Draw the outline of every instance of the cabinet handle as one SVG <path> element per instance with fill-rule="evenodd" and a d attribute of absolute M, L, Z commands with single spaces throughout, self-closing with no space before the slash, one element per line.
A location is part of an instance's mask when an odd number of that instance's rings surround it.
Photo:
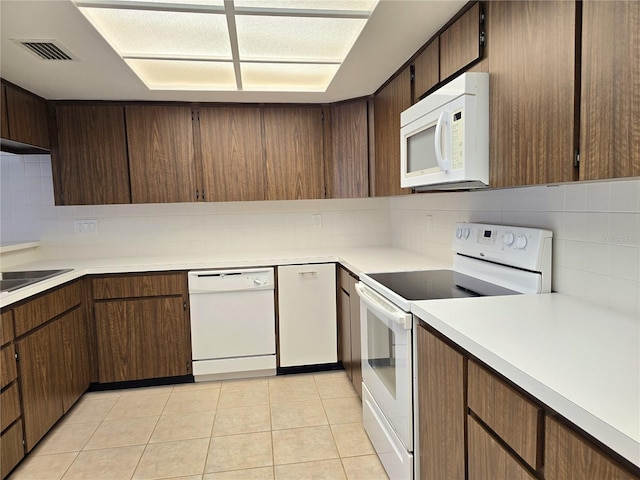
<path fill-rule="evenodd" d="M 199 190 L 196 190 L 196 198 L 198 201 L 199 197 Z"/>
<path fill-rule="evenodd" d="M 318 274 L 318 272 L 316 271 L 302 271 L 298 273 L 298 275 L 303 276 L 307 275 L 311 275 L 314 276 Z"/>
<path fill-rule="evenodd" d="M 202 197 L 203 202 L 205 199 L 205 192 L 203 188 Z"/>

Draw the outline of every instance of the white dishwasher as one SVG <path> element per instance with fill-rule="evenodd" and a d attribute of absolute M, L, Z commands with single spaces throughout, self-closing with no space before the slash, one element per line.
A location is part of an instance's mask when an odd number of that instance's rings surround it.
<path fill-rule="evenodd" d="M 275 313 L 274 304 L 274 268 L 254 269 L 195 271 L 188 272 L 190 306 L 193 374 L 196 382 L 223 379 L 276 375 Z"/>

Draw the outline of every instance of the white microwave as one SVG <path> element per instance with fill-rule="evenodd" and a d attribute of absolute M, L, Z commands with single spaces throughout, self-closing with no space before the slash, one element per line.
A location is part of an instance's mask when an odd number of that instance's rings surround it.
<path fill-rule="evenodd" d="M 413 188 L 419 191 L 434 190 L 481 188 L 489 185 L 489 73 L 472 72 L 463 74 L 401 113 L 401 186 Z"/>

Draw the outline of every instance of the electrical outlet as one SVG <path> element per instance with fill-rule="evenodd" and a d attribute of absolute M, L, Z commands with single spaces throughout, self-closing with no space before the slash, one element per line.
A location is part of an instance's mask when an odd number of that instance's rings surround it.
<path fill-rule="evenodd" d="M 321 228 L 322 226 L 322 214 L 312 214 L 312 218 L 313 228 Z"/>
<path fill-rule="evenodd" d="M 75 234 L 84 236 L 93 235 L 97 235 L 98 227 L 98 221 L 94 219 L 92 220 L 77 220 L 74 222 L 75 230 Z"/>
<path fill-rule="evenodd" d="M 433 219 L 432 215 L 427 215 L 426 218 L 426 223 L 427 231 L 432 231 L 433 229 Z"/>

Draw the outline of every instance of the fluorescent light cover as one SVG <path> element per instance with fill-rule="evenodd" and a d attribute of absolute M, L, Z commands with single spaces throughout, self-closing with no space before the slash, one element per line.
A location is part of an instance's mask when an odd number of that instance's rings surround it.
<path fill-rule="evenodd" d="M 243 82 L 243 89 L 249 91 L 278 91 L 325 92 L 340 65 L 330 64 L 288 64 L 266 63 L 240 63 Z"/>
<path fill-rule="evenodd" d="M 331 11 L 355 11 L 367 13 L 372 11 L 376 5 L 378 0 L 235 0 L 234 4 L 237 9 L 247 7 L 253 8 L 270 9 L 322 10 Z"/>
<path fill-rule="evenodd" d="M 236 83 L 233 63 L 229 62 L 189 61 L 134 59 L 125 59 L 126 62 L 151 90 L 236 90 Z"/>
<path fill-rule="evenodd" d="M 103 37 L 108 40 L 116 51 L 123 57 L 134 56 L 153 56 L 185 58 L 195 58 L 232 59 L 231 50 L 226 20 L 225 16 L 220 14 L 210 14 L 102 8 L 82 8 L 81 10 Z"/>
<path fill-rule="evenodd" d="M 129 3 L 153 3 L 160 4 L 185 5 L 211 6 L 222 7 L 224 6 L 224 0 L 110 0 L 109 3 L 116 5 L 122 3 L 126 4 Z M 82 0 L 82 3 L 88 3 L 92 2 L 101 3 L 106 3 L 102 0 Z"/>
<path fill-rule="evenodd" d="M 240 61 L 268 60 L 273 61 L 326 61 L 341 62 L 346 56 L 366 23 L 366 19 L 325 18 L 305 17 L 281 17 L 238 15 L 236 20 Z"/>

